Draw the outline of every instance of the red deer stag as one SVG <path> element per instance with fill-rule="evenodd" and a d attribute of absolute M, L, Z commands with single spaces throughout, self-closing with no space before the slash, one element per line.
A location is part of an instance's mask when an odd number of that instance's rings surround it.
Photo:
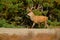
<path fill-rule="evenodd" d="M 40 28 L 40 23 L 44 23 L 46 28 L 47 26 L 48 28 L 47 20 L 48 22 L 48 17 L 44 16 L 36 16 L 31 9 L 29 9 L 29 13 L 27 14 L 30 18 L 32 22 L 33 21 L 32 29 L 35 25 L 35 23 L 39 25 Z"/>

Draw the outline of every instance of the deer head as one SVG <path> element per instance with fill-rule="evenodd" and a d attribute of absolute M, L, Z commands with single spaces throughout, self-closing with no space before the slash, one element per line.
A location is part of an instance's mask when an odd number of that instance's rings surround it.
<path fill-rule="evenodd" d="M 35 16 L 34 15 L 33 10 L 32 12 L 32 7 L 31 10 L 29 7 L 28 9 L 29 13 L 27 15 L 31 17 Z"/>

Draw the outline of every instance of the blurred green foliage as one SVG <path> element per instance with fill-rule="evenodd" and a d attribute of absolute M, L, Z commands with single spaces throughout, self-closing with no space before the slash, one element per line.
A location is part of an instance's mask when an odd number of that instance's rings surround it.
<path fill-rule="evenodd" d="M 16 27 L 20 28 L 18 27 L 22 28 L 20 27 L 25 28 L 25 26 L 31 26 L 32 25 L 32 21 L 28 18 L 26 14 L 28 13 L 27 7 L 28 9 L 28 7 L 31 8 L 33 7 L 33 11 L 35 14 L 36 15 L 41 15 L 48 16 L 48 17 L 50 21 L 48 21 L 48 24 L 58 26 L 60 26 L 59 23 L 60 25 L 60 4 L 57 4 L 59 3 L 53 0 L 49 0 L 51 1 L 49 2 L 46 0 L 0 0 L 0 18 L 3 20 L 0 20 L 0 27 L 10 27 L 8 28 L 12 27 L 10 28 Z M 42 13 L 40 6 L 41 8 L 41 4 L 43 8 L 43 12 Z M 7 21 L 7 22 L 6 23 L 6 21 Z M 24 26 L 21 26 L 22 25 Z"/>
<path fill-rule="evenodd" d="M 34 15 L 39 15 L 37 16 L 42 15 L 42 12 L 36 9 L 32 11 L 36 14 Z"/>
<path fill-rule="evenodd" d="M 25 28 L 22 26 L 17 26 L 13 24 L 8 24 L 6 20 L 4 19 L 0 19 L 0 27 L 7 28 Z"/>

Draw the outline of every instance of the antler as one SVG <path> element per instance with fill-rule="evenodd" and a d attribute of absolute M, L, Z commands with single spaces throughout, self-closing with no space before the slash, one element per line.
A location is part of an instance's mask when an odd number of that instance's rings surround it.
<path fill-rule="evenodd" d="M 29 11 L 32 11 L 34 7 L 27 7 L 28 12 Z"/>

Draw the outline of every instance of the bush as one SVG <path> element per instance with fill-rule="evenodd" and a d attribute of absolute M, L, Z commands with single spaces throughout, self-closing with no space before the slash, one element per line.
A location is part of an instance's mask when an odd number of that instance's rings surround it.
<path fill-rule="evenodd" d="M 12 24 L 8 24 L 6 20 L 4 19 L 0 19 L 0 27 L 9 28 L 24 28 L 24 26 L 16 26 Z"/>
<path fill-rule="evenodd" d="M 50 24 L 50 26 L 60 26 L 60 22 L 55 22 L 57 21 L 53 22 L 50 22 L 52 21 L 48 20 L 48 24 Z"/>
<path fill-rule="evenodd" d="M 34 15 L 39 15 L 37 16 L 42 15 L 42 12 L 36 9 L 32 11 L 36 14 Z"/>

